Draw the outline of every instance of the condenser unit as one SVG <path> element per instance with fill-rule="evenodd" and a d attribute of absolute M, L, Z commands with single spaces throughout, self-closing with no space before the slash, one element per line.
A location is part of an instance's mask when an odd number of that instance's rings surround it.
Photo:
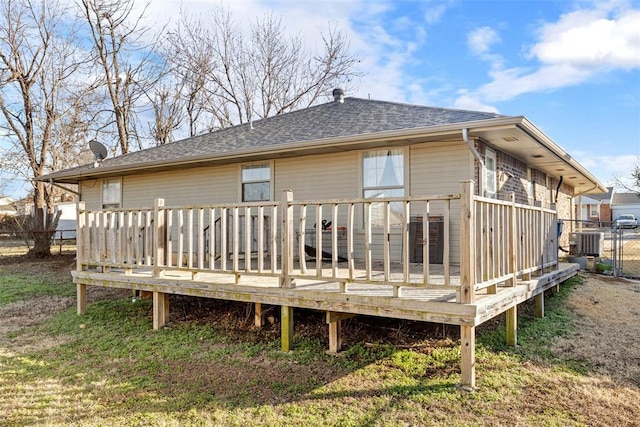
<path fill-rule="evenodd" d="M 577 256 L 595 256 L 599 257 L 603 256 L 604 248 L 604 233 L 598 232 L 577 232 L 573 233 L 570 233 L 570 255 Z"/>

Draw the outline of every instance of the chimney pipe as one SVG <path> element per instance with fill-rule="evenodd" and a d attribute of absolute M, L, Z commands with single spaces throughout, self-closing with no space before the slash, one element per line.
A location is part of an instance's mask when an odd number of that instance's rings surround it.
<path fill-rule="evenodd" d="M 344 103 L 344 90 L 340 88 L 337 88 L 333 90 L 333 94 L 334 100 L 335 101 L 339 103 Z"/>

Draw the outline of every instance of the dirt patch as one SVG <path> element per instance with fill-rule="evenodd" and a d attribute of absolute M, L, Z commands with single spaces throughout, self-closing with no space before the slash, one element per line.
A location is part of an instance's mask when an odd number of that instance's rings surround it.
<path fill-rule="evenodd" d="M 573 334 L 557 339 L 553 349 L 559 357 L 566 359 L 582 359 L 590 363 L 596 371 L 620 383 L 640 387 L 640 293 L 640 283 L 597 275 L 588 275 L 586 280 L 570 294 L 566 304 L 577 316 L 577 327 Z"/>

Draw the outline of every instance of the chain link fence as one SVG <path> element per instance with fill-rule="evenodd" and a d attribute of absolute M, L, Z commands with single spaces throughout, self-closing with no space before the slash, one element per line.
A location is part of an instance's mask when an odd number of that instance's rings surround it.
<path fill-rule="evenodd" d="M 629 278 L 640 279 L 640 229 L 612 229 L 612 244 L 614 264 L 616 275 Z"/>

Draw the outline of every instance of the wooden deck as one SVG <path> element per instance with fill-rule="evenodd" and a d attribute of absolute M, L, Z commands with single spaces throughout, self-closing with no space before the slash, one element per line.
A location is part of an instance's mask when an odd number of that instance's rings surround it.
<path fill-rule="evenodd" d="M 340 351 L 340 320 L 358 314 L 459 325 L 461 329 L 461 357 L 462 385 L 475 387 L 475 327 L 506 311 L 508 343 L 517 344 L 517 305 L 535 296 L 537 315 L 544 316 L 544 291 L 577 274 L 577 264 L 559 264 L 555 210 L 474 196 L 473 182 L 463 182 L 460 194 L 396 198 L 295 201 L 290 191 L 284 191 L 282 202 L 270 202 L 193 206 L 166 206 L 160 198 L 152 208 L 90 210 L 78 204 L 78 251 L 76 271 L 72 272 L 77 288 L 79 315 L 86 311 L 86 286 L 103 286 L 153 292 L 154 328 L 163 327 L 170 318 L 169 294 L 178 294 L 255 303 L 258 323 L 262 304 L 281 305 L 282 349 L 289 352 L 293 345 L 293 308 L 302 308 L 326 311 L 329 325 L 329 351 Z M 440 264 L 412 262 L 417 253 L 421 260 L 439 259 Z M 435 231 L 443 245 L 432 246 Z"/>
<path fill-rule="evenodd" d="M 162 278 L 153 277 L 152 269 L 139 269 L 127 274 L 124 269 L 112 269 L 106 273 L 95 270 L 76 271 L 72 273 L 75 282 L 90 285 L 202 297 L 312 309 L 327 311 L 442 323 L 457 325 L 476 326 L 535 296 L 575 275 L 578 270 L 578 264 L 560 264 L 559 268 L 528 280 L 519 280 L 516 286 L 498 286 L 495 293 L 489 293 L 487 289 L 477 292 L 474 303 L 458 304 L 460 275 L 452 275 L 452 285 L 436 284 L 428 288 L 400 288 L 400 296 L 394 296 L 394 286 L 360 283 L 347 285 L 346 290 L 339 281 L 297 279 L 294 288 L 281 288 L 278 277 L 244 277 L 237 283 L 235 274 L 201 273 L 194 279 L 192 273 L 177 270 L 167 271 Z M 431 266 L 435 271 L 443 266 Z M 383 275 L 381 271 L 374 275 Z"/>

